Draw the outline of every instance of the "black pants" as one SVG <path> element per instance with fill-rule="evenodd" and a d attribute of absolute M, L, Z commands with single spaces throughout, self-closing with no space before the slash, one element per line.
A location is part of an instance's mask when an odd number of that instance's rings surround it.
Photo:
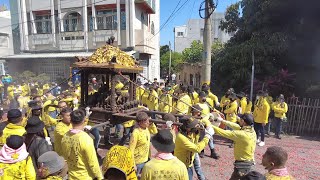
<path fill-rule="evenodd" d="M 265 135 L 264 125 L 263 127 L 262 123 L 254 123 L 254 127 L 256 134 L 258 140 L 260 136 L 261 133 L 261 141 L 265 142 L 264 141 Z"/>

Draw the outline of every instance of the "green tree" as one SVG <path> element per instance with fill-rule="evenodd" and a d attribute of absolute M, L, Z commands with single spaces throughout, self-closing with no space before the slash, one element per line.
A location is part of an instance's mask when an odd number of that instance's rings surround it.
<path fill-rule="evenodd" d="M 21 73 L 15 73 L 13 76 L 13 80 L 17 82 L 18 83 L 27 82 L 25 83 L 37 82 L 44 83 L 48 83 L 50 81 L 50 77 L 48 76 L 44 73 L 37 75 L 34 73 L 30 71 L 25 71 Z"/>
<path fill-rule="evenodd" d="M 234 32 L 234 35 L 219 54 L 214 62 L 213 70 L 214 76 L 220 86 L 226 89 L 232 86 L 240 90 L 245 86 L 250 84 L 250 80 L 252 60 L 251 55 L 253 50 L 255 55 L 255 76 L 257 80 L 265 82 L 280 71 L 282 69 L 292 73 L 296 74 L 295 88 L 296 94 L 303 95 L 310 86 L 319 82 L 318 78 L 320 74 L 320 65 L 318 62 L 320 55 L 319 50 L 320 34 L 320 23 L 318 20 L 320 13 L 317 8 L 320 6 L 320 1 L 316 0 L 311 0 L 306 3 L 296 0 L 242 0 L 240 3 L 230 7 L 227 11 L 225 17 L 226 20 L 222 22 L 221 28 L 228 32 Z M 241 17 L 239 12 L 243 13 Z M 237 6 L 240 6 L 240 11 Z"/>
<path fill-rule="evenodd" d="M 183 50 L 182 54 L 182 58 L 186 61 L 191 63 L 200 62 L 202 61 L 203 53 L 203 43 L 202 45 L 201 41 L 193 41 L 191 44 L 190 48 L 187 48 Z"/>
<path fill-rule="evenodd" d="M 171 57 L 171 72 L 175 72 L 179 71 L 179 65 L 183 62 L 182 55 L 181 53 L 176 52 L 172 52 Z M 168 74 L 169 64 L 170 56 L 170 52 L 166 52 L 160 59 L 160 67 L 162 75 L 166 75 Z"/>
<path fill-rule="evenodd" d="M 170 51 L 170 49 L 168 45 L 163 45 L 165 46 L 160 46 L 160 58 L 165 54 Z"/>

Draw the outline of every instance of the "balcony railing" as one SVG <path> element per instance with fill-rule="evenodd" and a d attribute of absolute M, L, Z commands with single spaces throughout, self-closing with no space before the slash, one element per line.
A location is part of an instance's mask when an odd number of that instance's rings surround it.
<path fill-rule="evenodd" d="M 155 14 L 155 0 L 135 0 L 135 3 L 140 4 L 143 9 L 146 10 L 147 13 L 151 14 Z"/>

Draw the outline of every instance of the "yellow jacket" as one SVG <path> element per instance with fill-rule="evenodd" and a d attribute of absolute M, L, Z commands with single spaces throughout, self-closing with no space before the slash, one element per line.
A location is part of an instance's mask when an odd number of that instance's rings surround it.
<path fill-rule="evenodd" d="M 92 179 L 96 178 L 99 180 L 103 179 L 102 175 L 97 158 L 96 151 L 94 147 L 93 140 L 86 132 L 82 131 L 77 133 L 73 133 L 70 131 L 64 135 L 61 142 L 62 150 L 62 156 L 66 159 L 68 166 L 69 180 L 77 180 Z"/>
<path fill-rule="evenodd" d="M 237 122 L 237 113 L 238 105 L 237 101 L 232 101 L 234 102 L 230 102 L 225 108 L 224 112 L 226 115 L 226 120 L 230 121 L 231 122 Z"/>
<path fill-rule="evenodd" d="M 241 98 L 240 102 L 241 112 L 238 113 L 242 114 L 246 113 L 247 107 L 248 101 L 247 103 L 247 99 L 248 98 L 245 97 Z"/>
<path fill-rule="evenodd" d="M 217 96 L 211 92 L 209 91 L 208 97 L 212 100 L 214 104 L 213 103 L 212 107 L 215 107 L 216 104 L 218 104 L 219 100 Z"/>
<path fill-rule="evenodd" d="M 197 105 L 199 105 L 202 109 L 202 113 L 201 111 L 202 115 L 206 115 L 210 113 L 210 108 L 207 103 L 197 103 Z"/>
<path fill-rule="evenodd" d="M 63 137 L 72 127 L 72 124 L 68 125 L 63 122 L 59 122 L 56 127 L 54 131 L 54 149 L 61 157 L 62 153 L 62 149 L 63 147 L 61 145 L 61 141 Z"/>
<path fill-rule="evenodd" d="M 148 106 L 149 110 L 153 110 L 156 111 L 159 109 L 158 94 L 155 90 L 152 90 L 151 94 L 149 94 L 148 99 Z"/>
<path fill-rule="evenodd" d="M 247 113 L 251 114 L 252 112 L 252 101 L 249 101 L 246 107 L 245 113 Z"/>
<path fill-rule="evenodd" d="M 187 115 L 189 113 L 190 109 L 190 108 L 192 105 L 191 99 L 188 94 L 183 93 L 183 94 L 180 95 L 176 105 L 176 108 L 180 111 L 176 112 L 179 114 L 183 114 Z"/>
<path fill-rule="evenodd" d="M 135 124 L 135 120 L 130 120 L 128 121 L 127 121 L 123 123 L 122 124 L 124 128 L 128 128 L 134 126 Z"/>
<path fill-rule="evenodd" d="M 7 87 L 8 99 L 11 100 L 14 98 L 14 91 L 15 87 L 13 85 L 10 85 Z"/>
<path fill-rule="evenodd" d="M 19 162 L 13 164 L 9 164 L 1 163 L 0 161 L 0 169 L 4 169 L 3 175 L 1 177 L 0 175 L 0 180 L 36 180 L 36 172 L 34 168 L 32 160 L 30 156 L 27 157 L 27 158 Z"/>
<path fill-rule="evenodd" d="M 270 107 L 266 99 L 264 98 L 260 98 L 257 102 L 257 103 L 254 108 L 254 112 L 253 114 L 254 118 L 254 122 L 259 123 L 263 123 L 267 124 L 268 123 L 268 119 L 270 111 Z"/>
<path fill-rule="evenodd" d="M 2 136 L 0 138 L 0 144 L 1 148 L 6 142 L 6 140 L 9 136 L 13 135 L 17 135 L 22 136 L 27 133 L 26 132 L 25 128 L 23 126 L 10 123 L 4 128 Z"/>
<path fill-rule="evenodd" d="M 146 129 L 137 128 L 133 131 L 131 136 L 130 139 L 129 148 L 133 154 L 134 158 L 136 164 L 139 164 L 147 162 L 148 159 L 150 154 L 150 132 L 151 134 L 155 134 L 157 133 L 157 129 L 154 123 L 152 123 L 150 127 Z"/>
<path fill-rule="evenodd" d="M 224 95 L 221 99 L 220 103 L 220 107 L 223 108 L 226 106 L 226 102 L 231 100 Z"/>
<path fill-rule="evenodd" d="M 143 104 L 147 106 L 148 107 L 150 106 L 148 105 L 149 103 L 148 99 L 149 95 L 149 91 L 150 92 L 147 88 L 142 95 L 141 98 L 142 105 Z"/>
<path fill-rule="evenodd" d="M 140 87 L 136 87 L 136 100 L 140 100 L 141 101 L 142 100 L 142 96 L 144 93 L 145 89 L 144 88 L 139 86 Z"/>
<path fill-rule="evenodd" d="M 122 89 L 124 86 L 124 84 L 120 82 L 119 82 L 115 85 L 115 89 L 118 90 Z"/>
<path fill-rule="evenodd" d="M 234 154 L 235 160 L 242 161 L 253 161 L 254 159 L 254 155 L 256 144 L 256 134 L 252 126 L 241 127 L 237 124 L 232 122 L 227 121 L 223 121 L 224 125 L 225 124 L 234 130 L 224 130 L 218 127 L 214 126 L 213 127 L 215 131 L 216 134 L 234 141 Z"/>
<path fill-rule="evenodd" d="M 172 101 L 172 96 L 168 94 L 162 94 L 160 97 L 159 106 L 159 110 L 160 112 L 171 113 L 172 111 L 173 102 Z"/>
<path fill-rule="evenodd" d="M 284 101 L 282 105 L 281 103 L 277 101 L 276 103 L 275 101 L 272 105 L 272 109 L 273 109 L 275 113 L 275 117 L 282 119 L 286 117 L 286 114 L 288 110 L 288 107 L 286 103 Z"/>
<path fill-rule="evenodd" d="M 172 159 L 168 160 L 156 159 L 152 159 L 148 162 L 145 165 L 142 171 L 141 178 L 141 180 L 170 180 L 172 179 L 187 180 L 189 179 L 187 169 L 184 163 L 183 163 L 178 159 L 175 157 Z M 160 174 L 157 172 L 162 172 L 162 171 L 166 173 L 160 173 Z"/>
<path fill-rule="evenodd" d="M 199 103 L 199 94 L 198 93 L 194 91 L 192 94 L 189 94 L 190 97 L 192 102 L 192 105 L 194 105 L 198 103 Z"/>
<path fill-rule="evenodd" d="M 188 137 L 180 133 L 178 133 L 176 137 L 175 144 L 174 155 L 181 161 L 185 164 L 187 168 L 190 167 L 192 167 L 195 155 L 195 153 L 200 153 L 205 147 L 209 141 L 210 140 L 206 137 L 200 142 L 198 142 L 198 138 L 197 135 L 193 134 L 188 136 Z"/>
<path fill-rule="evenodd" d="M 42 88 L 44 90 L 49 90 L 50 88 L 49 84 L 44 84 Z"/>

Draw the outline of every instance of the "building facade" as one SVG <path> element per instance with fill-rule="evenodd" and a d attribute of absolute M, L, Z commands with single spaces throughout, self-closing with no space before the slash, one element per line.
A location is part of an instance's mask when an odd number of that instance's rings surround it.
<path fill-rule="evenodd" d="M 182 52 L 185 48 L 189 48 L 191 44 L 194 40 L 203 42 L 204 28 L 204 19 L 190 19 L 187 24 L 187 25 L 178 26 L 174 27 L 174 50 L 177 52 Z M 219 41 L 223 43 L 227 42 L 230 38 L 231 36 L 232 35 L 225 32 L 219 28 L 221 20 L 225 19 L 224 18 L 224 13 L 214 13 L 211 15 L 212 19 L 212 41 Z"/>
<path fill-rule="evenodd" d="M 5 60 L 1 58 L 8 56 L 13 55 L 13 41 L 12 37 L 11 20 L 10 11 L 4 11 L 0 12 L 0 75 L 4 75 L 6 72 Z"/>
<path fill-rule="evenodd" d="M 70 66 L 75 60 L 74 55 L 85 56 L 90 56 L 94 50 L 106 44 L 108 41 L 113 40 L 113 44 L 124 50 L 131 51 L 136 51 L 136 56 L 144 67 L 144 74 L 148 79 L 159 78 L 160 70 L 159 53 L 160 41 L 158 31 L 159 31 L 160 5 L 159 0 L 12 0 L 10 5 L 12 16 L 12 26 L 19 31 L 19 41 L 15 40 L 15 45 L 19 47 L 20 53 L 7 58 L 9 71 L 16 72 L 20 72 L 26 70 L 31 70 L 37 73 L 46 73 L 54 80 L 61 78 L 66 78 L 70 73 Z M 13 26 L 18 23 L 18 27 Z"/>

